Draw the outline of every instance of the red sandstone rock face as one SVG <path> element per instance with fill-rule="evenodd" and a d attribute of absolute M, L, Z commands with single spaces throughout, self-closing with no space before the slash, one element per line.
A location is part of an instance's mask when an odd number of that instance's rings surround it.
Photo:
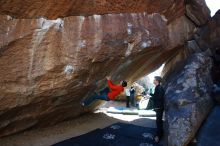
<path fill-rule="evenodd" d="M 158 1 L 143 1 L 134 3 L 133 1 L 88 1 L 81 3 L 74 1 L 68 2 L 63 0 L 59 1 L 37 1 L 33 2 L 25 1 L 0 1 L 0 12 L 5 15 L 0 15 L 0 126 L 0 137 L 24 130 L 28 128 L 51 125 L 56 123 L 79 115 L 84 112 L 91 110 L 95 105 L 88 109 L 80 106 L 80 101 L 85 97 L 89 95 L 95 90 L 99 90 L 105 83 L 104 77 L 107 75 L 112 75 L 114 81 L 125 79 L 131 82 L 141 77 L 155 69 L 177 52 L 178 46 L 182 46 L 187 39 L 191 38 L 196 26 L 184 15 L 185 7 L 183 1 L 179 2 L 168 0 L 162 2 Z M 56 20 L 49 20 L 38 17 L 43 16 Z M 208 17 L 203 17 L 203 22 L 207 21 Z M 85 16 L 70 16 L 72 15 L 87 15 Z M 97 13 L 106 15 L 92 15 Z M 22 18 L 34 18 L 32 19 L 20 19 Z M 8 15 L 19 18 L 15 19 Z M 66 17 L 61 19 L 56 17 Z"/>
<path fill-rule="evenodd" d="M 176 0 L 140 0 L 136 1 L 132 0 L 88 0 L 84 1 L 80 0 L 31 0 L 33 1 L 25 0 L 22 1 L 18 0 L 0 0 L 0 13 L 9 15 L 13 16 L 17 18 L 35 18 L 43 16 L 51 19 L 55 19 L 59 17 L 64 17 L 76 15 L 83 15 L 85 16 L 97 14 L 130 13 L 130 12 L 135 13 L 143 12 L 154 13 L 159 13 L 163 14 L 167 17 L 171 18 L 180 16 L 184 14 L 185 9 L 183 6 L 184 0 L 174 1 Z M 175 13 L 175 15 L 172 14 Z"/>

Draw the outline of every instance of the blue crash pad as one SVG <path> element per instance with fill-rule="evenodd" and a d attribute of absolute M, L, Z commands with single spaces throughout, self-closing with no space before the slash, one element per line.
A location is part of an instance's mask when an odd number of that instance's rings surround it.
<path fill-rule="evenodd" d="M 151 128 L 147 128 L 130 124 L 118 123 L 116 123 L 112 125 L 103 129 L 97 129 L 88 133 L 60 142 L 52 146 L 162 146 L 158 144 L 155 144 L 152 140 L 151 135 L 155 134 L 155 129 Z"/>

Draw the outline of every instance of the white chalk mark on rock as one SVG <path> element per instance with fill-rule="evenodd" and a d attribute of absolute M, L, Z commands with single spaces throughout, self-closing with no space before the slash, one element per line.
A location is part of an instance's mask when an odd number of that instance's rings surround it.
<path fill-rule="evenodd" d="M 124 44 L 127 44 L 129 42 L 125 40 L 124 39 Z"/>
<path fill-rule="evenodd" d="M 162 21 L 163 19 L 166 23 L 168 21 L 166 17 L 163 15 L 161 15 Z"/>
<path fill-rule="evenodd" d="M 48 20 L 44 18 L 40 18 L 39 20 L 39 24 L 42 29 L 48 29 L 53 26 L 55 26 L 56 29 L 59 29 L 63 27 L 64 25 L 64 21 L 60 18 L 59 18 L 55 20 Z"/>
<path fill-rule="evenodd" d="M 74 72 L 74 70 L 73 66 L 69 65 L 66 65 L 64 69 L 64 72 L 68 75 Z"/>
<path fill-rule="evenodd" d="M 125 57 L 128 57 L 131 53 L 133 49 L 134 45 L 134 43 L 128 43 L 128 47 L 125 54 Z"/>
<path fill-rule="evenodd" d="M 127 28 L 127 32 L 129 36 L 130 34 L 131 36 L 132 32 L 131 28 Z"/>
<path fill-rule="evenodd" d="M 128 29 L 127 27 L 127 31 L 128 35 L 131 35 L 132 33 L 132 27 L 133 25 L 132 24 L 128 22 L 127 25 Z"/>
<path fill-rule="evenodd" d="M 128 27 L 132 27 L 133 25 L 132 24 L 128 22 L 127 25 Z"/>
<path fill-rule="evenodd" d="M 103 30 L 101 26 L 102 22 L 101 24 L 102 16 L 100 15 L 95 15 L 92 17 L 94 17 L 96 25 L 95 30 L 96 28 L 96 31 L 94 35 L 93 46 L 95 52 L 97 52 L 101 49 L 101 45 L 102 41 Z"/>
<path fill-rule="evenodd" d="M 146 41 L 148 42 L 142 42 L 141 45 L 142 50 L 143 49 L 151 46 L 151 41 Z"/>
<path fill-rule="evenodd" d="M 80 44 L 80 48 L 85 48 L 86 46 L 86 40 L 81 40 Z"/>
<path fill-rule="evenodd" d="M 150 33 L 147 29 L 146 29 L 145 28 L 145 33 L 146 31 L 148 38 Z"/>

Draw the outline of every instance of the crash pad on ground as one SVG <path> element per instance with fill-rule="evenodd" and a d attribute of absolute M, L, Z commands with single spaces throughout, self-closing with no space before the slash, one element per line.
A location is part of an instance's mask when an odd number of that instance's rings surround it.
<path fill-rule="evenodd" d="M 152 139 L 153 134 L 155 133 L 155 129 L 138 126 L 130 124 L 118 123 L 116 123 L 112 125 L 103 129 L 97 129 L 95 130 L 80 136 L 74 137 L 64 141 L 58 143 L 52 146 L 162 146 L 160 145 L 155 143 Z"/>
<path fill-rule="evenodd" d="M 150 140 L 152 142 L 153 138 L 156 133 L 156 129 L 154 128 L 139 126 L 131 124 L 126 123 L 122 123 L 118 122 L 120 123 L 116 123 L 105 128 L 102 130 L 112 131 L 112 132 L 120 134 L 128 137 L 137 139 Z"/>

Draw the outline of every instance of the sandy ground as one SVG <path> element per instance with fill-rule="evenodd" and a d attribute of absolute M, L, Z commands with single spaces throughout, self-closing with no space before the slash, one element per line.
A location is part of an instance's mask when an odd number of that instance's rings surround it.
<path fill-rule="evenodd" d="M 132 115 L 110 114 L 106 114 L 105 109 L 105 108 L 113 105 L 117 106 L 121 106 L 125 104 L 117 103 L 109 103 L 106 105 L 102 106 L 101 110 L 96 111 L 96 113 L 92 113 L 84 115 L 76 119 L 75 119 L 61 123 L 52 127 L 43 128 L 39 129 L 35 129 L 28 131 L 23 132 L 18 134 L 6 137 L 0 139 L 0 146 L 49 146 L 56 143 L 72 137 L 80 135 L 88 132 L 98 128 L 103 128 L 117 122 L 121 122 L 130 123 L 137 125 L 148 127 L 155 127 L 155 117 L 150 117 L 146 118 L 140 117 L 137 115 Z"/>

